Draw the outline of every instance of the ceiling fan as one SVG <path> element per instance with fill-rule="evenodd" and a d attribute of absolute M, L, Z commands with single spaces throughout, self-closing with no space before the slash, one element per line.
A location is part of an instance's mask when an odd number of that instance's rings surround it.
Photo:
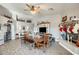
<path fill-rule="evenodd" d="M 51 8 L 50 7 L 49 9 L 47 4 L 36 4 L 34 5 L 26 4 L 26 7 L 28 7 L 28 9 L 24 9 L 24 11 L 29 11 L 33 14 L 40 13 L 40 9 L 41 10 L 47 9 L 49 11 L 53 11 L 55 9 Z"/>
<path fill-rule="evenodd" d="M 26 4 L 26 5 L 28 8 L 29 9 L 24 9 L 24 11 L 29 11 L 33 14 L 37 13 L 38 11 L 39 13 L 40 7 L 41 6 L 38 6 Z"/>

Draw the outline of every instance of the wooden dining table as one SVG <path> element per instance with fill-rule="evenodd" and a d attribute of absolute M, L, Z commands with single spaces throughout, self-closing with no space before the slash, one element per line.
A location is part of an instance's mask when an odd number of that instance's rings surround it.
<path fill-rule="evenodd" d="M 44 41 L 43 38 L 39 37 L 41 38 L 36 37 L 34 41 L 37 43 L 43 42 Z"/>
<path fill-rule="evenodd" d="M 43 45 L 45 45 L 43 43 L 44 41 L 42 37 L 41 36 L 39 37 L 35 37 L 34 40 L 35 43 L 38 48 Z"/>

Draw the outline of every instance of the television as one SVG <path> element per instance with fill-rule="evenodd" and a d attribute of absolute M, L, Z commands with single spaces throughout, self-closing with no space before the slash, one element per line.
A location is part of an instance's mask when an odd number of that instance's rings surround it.
<path fill-rule="evenodd" d="M 39 33 L 46 33 L 46 27 L 40 27 L 39 29 Z"/>

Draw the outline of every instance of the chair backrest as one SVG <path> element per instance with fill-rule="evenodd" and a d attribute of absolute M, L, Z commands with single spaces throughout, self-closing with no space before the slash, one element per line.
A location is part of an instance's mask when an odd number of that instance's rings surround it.
<path fill-rule="evenodd" d="M 45 34 L 44 35 L 44 43 L 48 43 L 49 39 L 49 35 Z"/>
<path fill-rule="evenodd" d="M 29 37 L 29 33 L 27 32 L 24 33 L 24 38 L 28 38 Z"/>

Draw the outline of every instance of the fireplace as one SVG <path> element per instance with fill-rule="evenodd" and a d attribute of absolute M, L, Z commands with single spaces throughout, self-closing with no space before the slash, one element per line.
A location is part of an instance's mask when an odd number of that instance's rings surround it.
<path fill-rule="evenodd" d="M 47 32 L 46 29 L 46 27 L 39 27 L 39 33 L 41 33 L 42 34 Z"/>

